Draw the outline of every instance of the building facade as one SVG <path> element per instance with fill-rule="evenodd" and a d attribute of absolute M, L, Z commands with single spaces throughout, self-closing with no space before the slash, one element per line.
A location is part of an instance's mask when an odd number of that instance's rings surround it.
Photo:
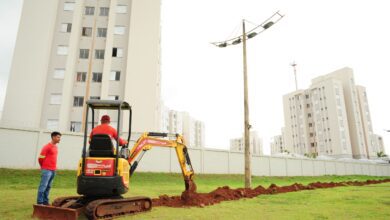
<path fill-rule="evenodd" d="M 361 114 L 361 120 L 363 128 L 363 133 L 365 148 L 366 153 L 368 158 L 374 158 L 378 157 L 376 152 L 380 152 L 380 150 L 379 145 L 375 144 L 374 136 L 372 125 L 371 117 L 369 107 L 366 90 L 365 87 L 361 86 L 356 86 L 356 90 L 358 97 L 358 101 L 359 107 Z"/>
<path fill-rule="evenodd" d="M 250 131 L 250 150 L 251 154 L 256 155 L 263 155 L 263 145 L 262 140 L 263 139 L 259 138 L 258 133 L 257 131 Z M 245 152 L 245 146 L 244 139 L 242 136 L 241 138 L 237 138 L 233 139 L 230 140 L 230 151 L 233 152 Z"/>
<path fill-rule="evenodd" d="M 133 123 L 132 130 L 137 132 L 148 131 L 156 131 L 161 128 L 160 105 L 160 0 L 43 0 L 39 1 L 28 0 L 24 2 L 8 85 L 1 125 L 15 127 L 46 128 L 50 130 L 71 131 L 77 132 L 81 130 L 86 99 L 108 99 L 129 101 L 133 108 Z M 100 111 L 97 115 L 96 119 L 107 112 Z M 112 117 L 114 126 L 118 122 Z M 128 116 L 124 116 L 123 121 L 127 121 Z"/>
<path fill-rule="evenodd" d="M 204 122 L 197 120 L 190 116 L 189 112 L 181 112 L 173 110 L 169 110 L 167 107 L 163 107 L 165 110 L 162 115 L 162 120 L 165 125 L 162 129 L 164 133 L 165 132 L 173 134 L 182 134 L 186 142 L 187 146 L 194 148 L 201 148 L 205 147 L 205 127 Z"/>
<path fill-rule="evenodd" d="M 344 68 L 328 74 L 318 77 L 312 80 L 311 86 L 305 90 L 300 90 L 287 94 L 283 97 L 285 124 L 285 135 L 284 146 L 289 152 L 296 153 L 303 155 L 324 155 L 336 157 L 351 158 L 374 158 L 379 149 L 373 148 L 373 142 L 372 137 L 373 133 L 366 93 L 364 87 L 355 85 L 352 68 Z"/>
<path fill-rule="evenodd" d="M 281 135 L 277 135 L 272 138 L 271 147 L 270 145 L 271 151 L 271 155 L 278 154 L 286 152 L 286 153 L 290 152 L 286 149 L 285 140 L 285 135 L 284 128 L 282 128 L 281 131 Z"/>

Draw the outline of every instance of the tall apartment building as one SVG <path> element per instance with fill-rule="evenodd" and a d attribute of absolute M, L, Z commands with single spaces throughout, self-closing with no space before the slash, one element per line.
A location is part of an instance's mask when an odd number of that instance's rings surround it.
<path fill-rule="evenodd" d="M 380 146 L 375 144 L 374 135 L 373 131 L 371 118 L 370 113 L 367 96 L 365 87 L 361 86 L 356 86 L 356 90 L 358 98 L 359 107 L 361 115 L 361 120 L 363 128 L 363 135 L 365 147 L 365 149 L 368 158 L 377 157 L 376 151 L 377 152 L 381 151 L 378 147 Z"/>
<path fill-rule="evenodd" d="M 128 101 L 133 106 L 133 131 L 158 131 L 161 126 L 160 107 L 160 0 L 25 0 L 23 7 L 7 91 L 1 124 L 5 126 L 18 127 L 43 128 L 64 131 L 80 131 L 84 102 L 89 99 L 119 99 Z"/>
<path fill-rule="evenodd" d="M 186 142 L 187 146 L 194 148 L 201 148 L 205 147 L 205 127 L 204 122 L 195 119 L 190 116 L 188 112 L 181 112 L 173 110 L 169 110 L 167 107 L 163 107 L 164 109 L 162 116 L 163 125 L 162 130 L 169 133 L 176 134 L 174 133 L 182 134 Z"/>
<path fill-rule="evenodd" d="M 361 158 L 374 157 L 378 149 L 373 149 L 372 140 L 372 123 L 370 117 L 367 99 L 364 87 L 355 85 L 352 68 L 343 68 L 326 75 L 318 77 L 312 80 L 312 85 L 307 90 L 299 90 L 288 94 L 283 97 L 285 123 L 285 147 L 290 152 L 301 154 L 329 155 L 335 157 L 348 157 Z"/>
<path fill-rule="evenodd" d="M 262 140 L 263 139 L 259 138 L 258 133 L 257 131 L 250 131 L 250 150 L 251 154 L 256 155 L 263 155 L 263 145 Z M 237 138 L 233 139 L 230 140 L 230 151 L 235 152 L 245 152 L 244 139 L 242 136 L 241 138 Z"/>

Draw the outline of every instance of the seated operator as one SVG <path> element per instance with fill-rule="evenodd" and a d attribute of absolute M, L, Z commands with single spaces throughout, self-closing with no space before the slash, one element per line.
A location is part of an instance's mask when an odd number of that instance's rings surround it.
<path fill-rule="evenodd" d="M 103 115 L 101 118 L 101 124 L 93 128 L 90 134 L 90 138 L 89 140 L 90 142 L 93 135 L 102 134 L 106 134 L 108 135 L 113 139 L 117 140 L 118 136 L 117 131 L 114 127 L 110 126 L 110 119 L 109 115 Z M 119 145 L 122 146 L 126 145 L 127 143 L 127 141 L 122 139 L 123 138 L 119 138 Z"/>

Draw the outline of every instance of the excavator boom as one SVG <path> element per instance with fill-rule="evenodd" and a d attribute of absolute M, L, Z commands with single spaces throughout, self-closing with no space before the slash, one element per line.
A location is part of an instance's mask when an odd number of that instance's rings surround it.
<path fill-rule="evenodd" d="M 128 161 L 131 166 L 130 175 L 132 175 L 137 167 L 145 152 L 155 147 L 162 147 L 173 148 L 175 149 L 179 164 L 181 169 L 185 184 L 186 191 L 196 192 L 196 185 L 193 181 L 193 177 L 194 173 L 188 152 L 188 150 L 184 143 L 184 139 L 180 134 L 170 135 L 166 133 L 148 132 L 150 133 L 144 133 L 137 141 L 130 151 L 130 156 L 128 157 Z"/>

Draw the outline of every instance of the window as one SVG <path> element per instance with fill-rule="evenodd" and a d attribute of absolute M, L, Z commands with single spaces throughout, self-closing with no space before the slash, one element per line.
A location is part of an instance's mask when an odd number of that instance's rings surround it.
<path fill-rule="evenodd" d="M 108 16 L 109 12 L 109 8 L 107 7 L 100 7 L 100 16 Z"/>
<path fill-rule="evenodd" d="M 65 70 L 66 69 L 55 69 L 53 74 L 53 78 L 56 79 L 62 79 L 64 78 Z"/>
<path fill-rule="evenodd" d="M 84 97 L 82 96 L 74 96 L 74 101 L 73 106 L 76 107 L 82 107 L 84 102 Z"/>
<path fill-rule="evenodd" d="M 82 30 L 82 36 L 85 36 L 90 37 L 92 34 L 92 28 L 90 27 L 83 27 Z"/>
<path fill-rule="evenodd" d="M 117 13 L 122 14 L 127 13 L 127 5 L 117 5 L 116 10 Z"/>
<path fill-rule="evenodd" d="M 117 95 L 110 95 L 106 98 L 109 100 L 119 100 L 119 96 Z"/>
<path fill-rule="evenodd" d="M 104 59 L 104 50 L 95 50 L 95 59 Z"/>
<path fill-rule="evenodd" d="M 309 127 L 312 127 L 312 123 L 309 123 Z"/>
<path fill-rule="evenodd" d="M 58 119 L 48 119 L 47 122 L 46 128 L 49 130 L 57 130 L 58 128 L 59 123 Z"/>
<path fill-rule="evenodd" d="M 95 100 L 100 100 L 100 96 L 90 96 L 91 101 L 92 99 Z"/>
<path fill-rule="evenodd" d="M 73 2 L 65 2 L 64 5 L 64 11 L 73 11 L 74 9 L 75 3 Z"/>
<path fill-rule="evenodd" d="M 50 104 L 53 105 L 60 105 L 61 103 L 62 95 L 60 94 L 53 93 L 52 95 L 51 93 L 50 100 Z"/>
<path fill-rule="evenodd" d="M 113 48 L 112 55 L 114 57 L 123 57 L 123 48 Z"/>
<path fill-rule="evenodd" d="M 120 35 L 124 35 L 125 33 L 125 27 L 123 26 L 115 26 L 114 29 L 114 34 Z"/>
<path fill-rule="evenodd" d="M 110 78 L 111 81 L 119 81 L 120 79 L 120 71 L 111 71 Z"/>
<path fill-rule="evenodd" d="M 77 82 L 85 82 L 86 80 L 86 72 L 77 72 L 76 79 Z"/>
<path fill-rule="evenodd" d="M 81 130 L 81 122 L 71 121 L 70 127 L 70 131 L 73 132 L 80 132 Z"/>
<path fill-rule="evenodd" d="M 71 32 L 72 24 L 70 23 L 62 23 L 61 26 L 61 32 L 65 33 L 69 33 Z"/>
<path fill-rule="evenodd" d="M 97 37 L 106 37 L 107 33 L 107 28 L 97 28 Z"/>
<path fill-rule="evenodd" d="M 85 15 L 94 15 L 94 9 L 96 8 L 92 7 L 85 7 Z"/>
<path fill-rule="evenodd" d="M 102 73 L 96 72 L 94 72 L 92 76 L 92 82 L 101 82 L 102 80 Z"/>
<path fill-rule="evenodd" d="M 68 47 L 63 45 L 59 45 L 57 48 L 57 55 L 67 55 L 68 53 Z"/>
<path fill-rule="evenodd" d="M 88 59 L 89 55 L 89 49 L 80 49 L 80 51 L 79 58 L 82 59 Z"/>

